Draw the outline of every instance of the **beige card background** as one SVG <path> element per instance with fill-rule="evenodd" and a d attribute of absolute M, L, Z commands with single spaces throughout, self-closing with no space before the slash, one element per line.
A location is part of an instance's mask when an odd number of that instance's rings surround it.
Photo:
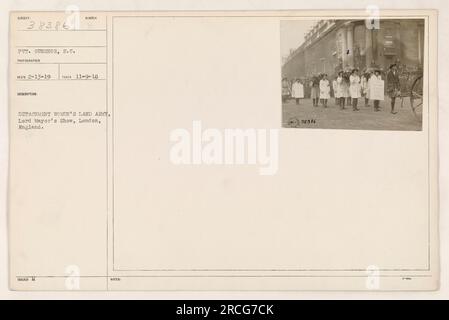
<path fill-rule="evenodd" d="M 115 265 L 117 269 L 288 269 L 358 269 L 363 271 L 372 264 L 382 269 L 426 269 L 428 265 L 428 223 L 428 143 L 427 126 L 420 132 L 389 132 L 322 130 L 280 130 L 279 172 L 272 176 L 259 176 L 255 166 L 173 166 L 168 157 L 171 145 L 166 139 L 174 128 L 192 128 L 192 120 L 201 120 L 205 128 L 279 128 L 281 121 L 279 117 L 280 77 L 279 64 L 279 18 L 140 18 L 116 17 L 114 21 L 114 161 Z M 145 250 L 131 250 L 144 244 Z M 412 245 L 414 250 L 403 250 Z"/>
<path fill-rule="evenodd" d="M 67 267 L 78 266 L 81 273 L 81 289 L 110 290 L 328 290 L 366 290 L 367 268 L 374 265 L 380 269 L 380 290 L 432 290 L 438 288 L 437 175 L 437 88 L 428 84 L 436 81 L 436 51 L 427 50 L 436 46 L 436 15 L 434 11 L 402 12 L 384 11 L 384 16 L 423 17 L 427 23 L 425 91 L 429 98 L 424 108 L 423 130 L 419 132 L 281 129 L 279 42 L 279 20 L 317 18 L 323 12 L 219 13 L 176 14 L 160 13 L 147 18 L 145 13 L 81 13 L 99 15 L 98 24 L 105 27 L 105 36 L 91 41 L 106 46 L 107 68 L 106 81 L 94 84 L 57 83 L 39 88 L 40 96 L 32 105 L 36 110 L 55 111 L 73 110 L 82 107 L 81 111 L 110 111 L 109 120 L 97 127 L 50 128 L 38 133 L 15 130 L 11 124 L 10 204 L 10 283 L 13 290 L 66 290 Z M 169 133 L 176 128 L 191 129 L 193 120 L 201 120 L 205 128 L 258 128 L 279 129 L 279 171 L 274 176 L 258 176 L 257 166 L 174 166 L 169 160 Z M 16 123 L 15 112 L 30 105 L 11 93 L 11 122 Z M 11 48 L 34 40 L 33 35 L 12 32 Z M 10 93 L 29 85 L 11 81 Z M 359 17 L 364 12 L 345 12 L 344 17 Z M 86 41 L 87 35 L 81 35 L 71 41 Z M 12 13 L 11 30 L 17 27 Z M 14 74 L 16 65 L 10 64 L 10 74 Z M 41 13 L 53 19 L 57 14 Z M 17 281 L 19 276 L 33 281 Z M 83 58 L 95 59 L 87 53 Z"/>

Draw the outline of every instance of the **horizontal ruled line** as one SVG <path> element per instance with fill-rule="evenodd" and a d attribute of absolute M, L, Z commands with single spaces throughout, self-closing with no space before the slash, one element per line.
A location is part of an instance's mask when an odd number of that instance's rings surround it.
<path fill-rule="evenodd" d="M 88 45 L 84 46 L 76 45 L 68 45 L 64 46 L 60 45 L 41 45 L 43 46 L 35 45 L 23 45 L 21 46 L 16 46 L 16 48 L 106 48 L 106 46 L 92 46 Z"/>
<path fill-rule="evenodd" d="M 16 79 L 16 81 L 29 82 L 38 82 L 55 81 L 104 81 L 108 79 L 49 79 L 45 80 L 25 79 Z"/>
<path fill-rule="evenodd" d="M 105 275 L 91 276 L 87 275 L 83 276 L 81 275 L 75 277 L 82 278 L 115 278 L 113 277 L 122 278 L 305 278 L 309 277 L 314 278 L 367 278 L 367 275 L 108 275 L 110 276 Z M 30 275 L 26 276 L 16 276 L 16 278 L 74 278 L 74 276 L 66 275 L 50 275 L 46 276 L 40 275 L 33 276 Z M 430 275 L 378 275 L 378 277 L 405 278 L 403 277 L 424 278 L 430 278 L 434 276 Z"/>
<path fill-rule="evenodd" d="M 106 64 L 106 62 L 16 62 L 16 64 Z"/>
<path fill-rule="evenodd" d="M 87 31 L 93 31 L 106 32 L 106 29 L 84 29 L 66 30 L 45 30 L 27 29 L 24 29 L 20 30 L 15 30 L 17 31 L 21 31 L 30 32 L 34 31 L 35 32 L 66 32 Z"/>

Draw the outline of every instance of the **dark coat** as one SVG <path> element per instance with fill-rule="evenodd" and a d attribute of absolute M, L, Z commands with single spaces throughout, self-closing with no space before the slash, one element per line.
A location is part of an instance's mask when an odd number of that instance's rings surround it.
<path fill-rule="evenodd" d="M 387 75 L 387 92 L 390 97 L 397 97 L 400 93 L 400 85 L 399 74 L 396 70 L 396 73 L 392 72 L 394 71 L 389 71 Z"/>

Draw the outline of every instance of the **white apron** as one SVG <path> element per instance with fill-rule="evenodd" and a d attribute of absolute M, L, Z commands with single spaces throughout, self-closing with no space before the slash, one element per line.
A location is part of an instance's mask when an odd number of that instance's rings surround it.
<path fill-rule="evenodd" d="M 363 76 L 361 81 L 361 85 L 362 95 L 364 95 L 367 99 L 369 96 L 369 90 L 368 81 L 366 77 L 364 76 Z"/>
<path fill-rule="evenodd" d="M 292 98 L 304 98 L 304 90 L 303 85 L 299 82 L 294 82 L 292 86 Z"/>
<path fill-rule="evenodd" d="M 384 100 L 383 98 L 384 96 L 382 91 L 381 94 L 381 95 L 377 97 L 375 96 L 376 92 L 377 89 L 378 91 L 379 86 L 378 86 L 380 83 L 382 88 L 383 84 L 380 82 L 384 82 L 383 81 L 381 76 L 372 75 L 368 81 L 368 89 L 369 87 L 368 94 L 368 98 L 371 100 Z"/>
<path fill-rule="evenodd" d="M 349 89 L 350 93 L 350 97 L 354 99 L 355 98 L 360 98 L 361 96 L 361 92 L 360 77 L 356 75 L 351 75 L 350 78 L 350 87 Z"/>
<path fill-rule="evenodd" d="M 320 81 L 320 99 L 329 99 L 330 97 L 330 90 L 329 81 L 324 79 Z"/>
<path fill-rule="evenodd" d="M 336 85 L 335 96 L 336 98 L 340 98 L 345 97 L 345 93 L 346 87 L 344 83 L 344 79 L 342 77 L 338 77 L 336 81 Z"/>

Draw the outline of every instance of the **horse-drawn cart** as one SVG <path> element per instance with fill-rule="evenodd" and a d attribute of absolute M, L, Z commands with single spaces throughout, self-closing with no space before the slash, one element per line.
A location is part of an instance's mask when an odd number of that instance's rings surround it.
<path fill-rule="evenodd" d="M 419 68 L 415 70 L 401 70 L 400 74 L 401 96 L 401 108 L 404 103 L 404 99 L 409 99 L 412 113 L 420 120 L 422 116 L 423 94 L 423 74 L 422 69 Z"/>

